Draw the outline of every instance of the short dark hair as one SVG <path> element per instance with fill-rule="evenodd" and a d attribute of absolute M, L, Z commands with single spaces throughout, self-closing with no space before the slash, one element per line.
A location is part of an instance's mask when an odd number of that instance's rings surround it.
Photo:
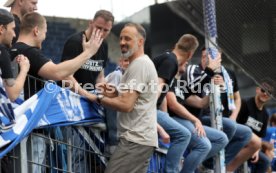
<path fill-rule="evenodd" d="M 0 25 L 6 25 L 14 21 L 14 18 L 12 14 L 6 10 L 4 9 L 0 9 Z"/>
<path fill-rule="evenodd" d="M 145 41 L 146 39 L 146 32 L 143 26 L 139 24 L 135 23 L 133 23 L 129 22 L 131 23 L 127 23 L 123 26 L 125 27 L 129 26 L 132 27 L 136 28 L 136 29 L 141 36 L 142 36 Z"/>
<path fill-rule="evenodd" d="M 23 17 L 21 21 L 20 30 L 20 32 L 24 33 L 28 33 L 31 32 L 32 29 L 37 26 L 40 28 L 43 26 L 46 21 L 45 17 L 44 17 L 40 14 L 36 12 L 29 12 L 31 13 L 26 13 Z"/>
<path fill-rule="evenodd" d="M 195 51 L 198 48 L 199 44 L 198 40 L 194 35 L 190 34 L 185 34 L 181 36 L 176 44 L 176 48 L 177 48 L 185 52 Z"/>
<path fill-rule="evenodd" d="M 99 17 L 101 17 L 107 21 L 111 21 L 113 25 L 114 21 L 114 16 L 113 15 L 110 11 L 104 10 L 100 10 L 96 12 L 94 16 L 94 20 L 95 19 Z"/>

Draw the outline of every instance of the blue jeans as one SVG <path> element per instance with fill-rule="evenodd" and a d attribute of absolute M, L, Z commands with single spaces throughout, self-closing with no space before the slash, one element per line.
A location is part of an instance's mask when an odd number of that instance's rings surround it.
<path fill-rule="evenodd" d="M 264 154 L 261 150 L 259 153 L 259 158 L 258 162 L 254 164 L 255 163 L 251 163 L 249 160 L 249 164 L 251 168 L 251 173 L 266 173 L 271 163 L 271 161 L 268 157 L 268 156 L 265 155 L 265 152 Z"/>
<path fill-rule="evenodd" d="M 223 117 L 223 130 L 226 134 L 229 140 L 229 142 L 225 149 L 225 163 L 226 165 L 231 162 L 234 158 L 244 146 L 248 144 L 252 136 L 252 130 L 248 127 L 244 125 L 239 124 L 229 118 L 227 118 Z M 205 116 L 203 117 L 202 118 L 203 124 L 210 126 L 211 125 L 210 118 L 209 116 Z"/>
<path fill-rule="evenodd" d="M 190 151 L 186 158 L 185 159 L 181 173 L 193 173 L 202 161 L 215 155 L 216 154 L 227 145 L 228 141 L 227 136 L 222 132 L 210 127 L 204 126 L 203 126 L 206 133 L 206 137 L 198 137 L 198 136 L 195 132 L 195 128 L 194 124 L 190 121 L 179 117 L 174 117 L 174 119 L 185 127 L 188 128 L 192 135 L 191 140 L 188 146 L 188 147 Z"/>
<path fill-rule="evenodd" d="M 181 158 L 189 143 L 191 138 L 191 134 L 189 130 L 177 122 L 172 118 L 170 117 L 168 113 L 158 110 L 157 113 L 157 120 L 159 125 L 163 127 L 166 132 L 170 135 L 170 146 L 168 149 L 167 155 L 166 156 L 165 167 L 164 169 L 165 173 L 178 173 L 179 171 L 179 166 Z"/>

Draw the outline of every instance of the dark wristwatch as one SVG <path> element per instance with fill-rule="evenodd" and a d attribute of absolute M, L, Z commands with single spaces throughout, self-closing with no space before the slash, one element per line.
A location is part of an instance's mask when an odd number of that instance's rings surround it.
<path fill-rule="evenodd" d="M 101 101 L 105 96 L 101 94 L 98 94 L 97 97 L 97 101 L 100 105 L 101 103 Z"/>

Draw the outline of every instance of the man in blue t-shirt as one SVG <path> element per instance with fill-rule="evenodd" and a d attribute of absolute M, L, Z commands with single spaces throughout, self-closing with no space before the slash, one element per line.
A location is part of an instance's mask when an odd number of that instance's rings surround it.
<path fill-rule="evenodd" d="M 271 115 L 270 120 L 270 126 L 267 128 L 266 135 L 263 139 L 265 141 L 267 141 L 273 144 L 274 146 L 274 157 L 271 164 L 272 170 L 272 171 L 276 171 L 276 113 L 275 113 Z"/>

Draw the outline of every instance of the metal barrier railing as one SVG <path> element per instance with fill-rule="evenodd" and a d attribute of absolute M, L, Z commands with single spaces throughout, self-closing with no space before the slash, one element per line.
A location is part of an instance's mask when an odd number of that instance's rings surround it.
<path fill-rule="evenodd" d="M 94 127 L 88 127 L 86 123 L 86 126 L 70 126 L 36 129 L 27 137 L 1 161 L 1 172 L 31 173 L 32 172 L 36 173 L 55 172 L 74 172 L 78 173 L 103 172 L 107 161 L 104 155 L 105 145 L 105 129 L 93 126 Z M 26 99 L 34 94 L 44 87 L 45 81 L 29 75 L 26 80 L 23 97 Z M 104 124 L 99 127 L 105 127 L 105 124 Z M 4 164 L 7 159 L 8 163 Z"/>
<path fill-rule="evenodd" d="M 106 147 L 105 144 L 105 134 L 106 128 L 104 123 L 89 126 L 85 125 L 56 127 L 36 129 L 27 137 L 1 161 L 2 164 L 5 159 L 10 163 L 1 165 L 1 172 L 16 173 L 93 173 L 99 173 L 104 172 L 108 157 L 105 154 Z M 29 75 L 25 83 L 24 94 L 24 98 L 26 99 L 30 97 L 41 89 L 43 88 L 45 81 Z M 160 162 L 161 157 L 155 152 L 148 172 L 160 172 L 161 167 Z"/>
<path fill-rule="evenodd" d="M 19 144 L 7 157 L 11 164 L 9 165 L 14 170 L 8 170 L 9 173 L 49 173 L 47 172 L 56 173 L 89 173 L 93 172 L 98 173 L 104 172 L 106 164 L 106 158 L 104 154 L 105 146 L 98 138 L 100 135 L 103 140 L 105 138 L 104 131 L 93 127 L 80 127 L 84 131 L 80 131 L 86 135 L 80 134 L 79 127 L 74 126 L 63 126 L 65 127 L 60 127 L 41 129 L 32 133 Z M 97 138 L 95 134 L 99 135 Z"/>
<path fill-rule="evenodd" d="M 14 149 L 4 158 L 1 161 L 1 168 L 0 173 L 76 173 L 103 173 L 108 160 L 108 156 L 104 154 L 106 150 L 105 139 L 106 126 L 103 123 L 89 126 L 86 125 L 54 127 L 41 129 L 36 129 L 27 137 Z M 152 156 L 148 170 L 148 173 L 163 173 L 163 171 L 166 153 L 157 151 Z M 33 85 L 37 91 L 42 86 L 45 81 L 29 76 L 27 80 L 29 86 Z M 34 92 L 28 88 L 27 94 L 31 94 Z M 25 94 L 25 98 L 31 96 Z M 9 164 L 3 164 L 5 160 Z M 37 81 L 39 81 L 39 86 L 38 88 Z"/>

